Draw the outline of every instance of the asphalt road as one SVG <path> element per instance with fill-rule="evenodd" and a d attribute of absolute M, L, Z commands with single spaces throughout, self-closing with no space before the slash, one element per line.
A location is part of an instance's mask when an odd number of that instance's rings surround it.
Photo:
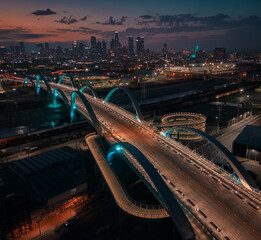
<path fill-rule="evenodd" d="M 92 105 L 96 114 L 107 123 L 107 127 L 111 128 L 126 140 L 134 145 L 143 152 L 144 155 L 173 183 L 177 186 L 176 188 L 183 192 L 185 196 L 179 198 L 189 199 L 195 203 L 197 209 L 199 209 L 208 217 L 201 219 L 209 223 L 212 222 L 221 230 L 220 234 L 224 237 L 227 236 L 231 239 L 261 239 L 261 219 L 260 210 L 257 210 L 248 204 L 250 200 L 246 197 L 242 199 L 235 195 L 232 190 L 227 189 L 222 183 L 215 180 L 209 175 L 204 174 L 201 168 L 194 167 L 194 164 L 190 163 L 167 147 L 160 143 L 147 132 L 137 126 L 132 122 L 121 117 L 112 112 L 106 111 L 97 104 Z M 173 191 L 177 196 L 178 194 L 174 189 Z"/>

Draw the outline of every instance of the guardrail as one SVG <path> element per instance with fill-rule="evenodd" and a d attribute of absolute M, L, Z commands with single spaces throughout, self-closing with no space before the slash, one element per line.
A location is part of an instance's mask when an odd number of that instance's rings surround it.
<path fill-rule="evenodd" d="M 170 138 L 164 138 L 159 134 L 154 132 L 151 125 L 144 121 L 138 121 L 134 115 L 134 114 L 124 109 L 122 109 L 118 106 L 112 103 L 108 102 L 105 106 L 112 109 L 114 111 L 119 113 L 130 120 L 134 122 L 141 127 L 145 129 L 149 132 L 154 135 L 155 134 L 162 139 L 162 140 L 167 141 L 173 146 L 179 148 L 179 150 L 183 152 L 186 151 L 188 152 L 184 154 L 189 156 L 194 155 L 194 158 L 202 163 L 207 165 L 210 168 L 222 176 L 241 189 L 245 192 L 246 192 L 246 188 L 245 190 L 239 182 L 238 182 L 236 177 L 232 174 L 226 171 L 215 164 L 209 160 L 205 158 L 199 154 L 193 151 L 184 145 Z M 84 94 L 88 99 L 89 100 L 94 101 L 99 103 L 99 104 L 104 106 L 103 100 L 101 99 L 95 99 L 91 96 L 88 94 L 84 93 Z M 253 192 L 261 196 L 261 191 L 252 187 L 251 188 L 252 192 Z M 200 114 L 194 113 L 196 114 L 194 115 L 202 115 Z M 256 196 L 251 195 L 254 197 Z"/>
<path fill-rule="evenodd" d="M 185 154 L 187 155 L 187 157 L 195 159 L 199 161 L 204 165 L 206 165 L 213 170 L 222 176 L 241 189 L 245 192 L 248 193 L 241 183 L 239 183 L 236 177 L 232 174 L 228 172 L 211 161 L 207 159 L 201 155 L 196 152 L 192 151 L 191 149 L 177 141 L 169 137 L 163 138 L 162 136 L 158 135 L 162 140 L 169 142 L 172 146 L 174 145 L 181 151 Z M 261 191 L 252 187 L 251 186 L 251 190 L 257 194 L 261 196 Z M 256 198 L 255 196 L 251 195 L 251 196 Z"/>

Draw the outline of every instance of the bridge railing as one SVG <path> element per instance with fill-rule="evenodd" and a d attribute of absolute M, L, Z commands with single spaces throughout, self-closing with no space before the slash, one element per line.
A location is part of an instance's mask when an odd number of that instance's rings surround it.
<path fill-rule="evenodd" d="M 225 178 L 238 187 L 243 190 L 246 191 L 245 187 L 244 189 L 242 185 L 242 184 L 238 182 L 238 179 L 232 174 L 228 172 L 211 161 L 207 159 L 203 156 L 193 151 L 189 148 L 181 143 L 172 138 L 168 137 L 163 137 L 159 135 L 159 136 L 162 140 L 167 141 L 173 146 L 173 145 L 186 155 L 189 158 L 193 157 L 193 159 L 195 159 L 202 163 L 203 165 L 207 166 L 212 170 L 213 170 L 224 177 Z M 256 193 L 256 194 L 261 195 L 261 191 L 252 187 L 251 186 L 251 190 Z M 256 196 L 251 195 L 254 197 Z"/>
<path fill-rule="evenodd" d="M 239 182 L 238 182 L 236 177 L 232 174 L 226 171 L 201 155 L 193 151 L 184 145 L 170 138 L 164 138 L 159 134 L 156 133 L 157 137 L 160 137 L 162 140 L 167 141 L 173 146 L 174 146 L 184 153 L 189 156 L 194 155 L 194 159 L 195 158 L 202 163 L 206 165 L 213 170 L 221 175 L 235 185 L 246 192 L 246 188 L 245 190 Z M 117 105 L 114 104 L 110 102 L 109 102 L 105 104 L 114 111 L 119 113 L 126 117 L 130 120 L 134 122 L 141 127 L 145 129 L 154 135 L 152 126 L 146 122 L 144 121 L 137 121 L 135 115 L 127 110 L 121 108 Z M 102 105 L 103 105 L 103 100 L 101 99 L 93 99 L 93 97 L 87 94 L 84 95 L 89 98 L 88 99 L 88 100 L 97 102 Z M 261 196 L 261 191 L 252 187 L 251 188 L 252 192 L 253 192 Z"/>

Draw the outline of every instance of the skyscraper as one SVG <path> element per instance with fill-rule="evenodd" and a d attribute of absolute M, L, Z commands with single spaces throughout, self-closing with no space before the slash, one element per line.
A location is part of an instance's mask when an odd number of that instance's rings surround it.
<path fill-rule="evenodd" d="M 75 52 L 78 48 L 78 41 L 73 41 L 72 48 Z"/>
<path fill-rule="evenodd" d="M 20 52 L 25 53 L 25 46 L 24 42 L 21 42 L 19 43 L 20 47 Z"/>
<path fill-rule="evenodd" d="M 102 51 L 103 57 L 106 57 L 107 52 L 107 48 L 106 43 L 105 41 L 102 41 Z"/>
<path fill-rule="evenodd" d="M 49 51 L 49 43 L 46 42 L 44 43 L 45 47 L 45 51 Z"/>
<path fill-rule="evenodd" d="M 139 57 L 143 56 L 145 51 L 144 46 L 144 38 L 142 37 L 137 37 L 136 44 L 136 50 L 137 54 Z"/>
<path fill-rule="evenodd" d="M 134 46 L 133 37 L 131 36 L 129 36 L 128 41 L 128 53 L 131 58 L 134 56 Z"/>
<path fill-rule="evenodd" d="M 96 37 L 95 36 L 91 36 L 91 48 L 92 50 L 96 49 Z"/>
<path fill-rule="evenodd" d="M 167 44 L 165 43 L 164 43 L 162 51 L 162 55 L 163 53 L 164 57 L 167 57 L 168 52 L 167 48 Z"/>

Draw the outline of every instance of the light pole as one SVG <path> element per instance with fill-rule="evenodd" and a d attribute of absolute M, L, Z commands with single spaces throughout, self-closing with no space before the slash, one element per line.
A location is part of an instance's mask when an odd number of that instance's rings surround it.
<path fill-rule="evenodd" d="M 218 134 L 220 131 L 220 112 L 222 111 L 222 107 L 220 106 L 219 105 L 217 109 L 218 111 Z"/>

